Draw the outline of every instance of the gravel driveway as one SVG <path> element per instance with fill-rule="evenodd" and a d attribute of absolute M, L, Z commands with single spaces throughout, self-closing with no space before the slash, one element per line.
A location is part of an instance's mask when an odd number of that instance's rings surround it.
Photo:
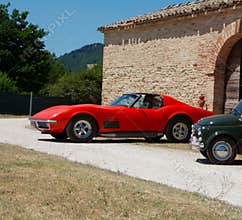
<path fill-rule="evenodd" d="M 97 140 L 89 144 L 80 144 L 67 142 L 61 142 L 55 141 L 50 135 L 41 135 L 38 131 L 28 128 L 29 123 L 27 119 L 0 119 L 0 142 L 18 145 L 29 149 L 33 149 L 38 151 L 60 156 L 70 160 L 87 164 L 125 174 L 143 179 L 165 184 L 174 187 L 193 192 L 197 192 L 210 197 L 226 201 L 232 204 L 242 206 L 242 161 L 236 161 L 236 164 L 232 166 L 220 166 L 207 164 L 207 161 L 198 153 L 164 148 L 152 147 L 149 143 L 149 147 L 123 142 L 123 143 L 105 140 Z"/>

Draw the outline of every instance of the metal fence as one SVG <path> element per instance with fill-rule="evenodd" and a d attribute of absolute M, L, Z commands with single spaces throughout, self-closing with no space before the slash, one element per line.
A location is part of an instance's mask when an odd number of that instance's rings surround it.
<path fill-rule="evenodd" d="M 0 95 L 0 114 L 24 115 L 28 115 L 32 114 L 32 115 L 46 108 L 57 105 L 67 105 L 78 104 L 69 99 L 57 97 L 31 96 L 31 94 L 29 95 L 23 95 L 15 94 L 3 93 L 1 94 Z"/>

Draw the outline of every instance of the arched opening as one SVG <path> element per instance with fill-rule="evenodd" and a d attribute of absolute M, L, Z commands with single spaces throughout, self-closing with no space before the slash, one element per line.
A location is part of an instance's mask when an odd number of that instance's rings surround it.
<path fill-rule="evenodd" d="M 229 113 L 238 102 L 241 98 L 241 92 L 242 94 L 241 87 L 241 82 L 242 76 L 241 78 L 242 68 L 242 40 L 240 39 L 233 47 L 228 58 L 226 63 L 224 89 L 225 87 L 224 104 L 224 113 Z"/>
<path fill-rule="evenodd" d="M 230 111 L 232 107 L 236 104 L 241 97 L 242 92 L 241 88 L 242 58 L 242 36 L 239 32 L 225 41 L 217 57 L 214 75 L 214 102 L 213 104 L 215 113 L 226 113 Z"/>

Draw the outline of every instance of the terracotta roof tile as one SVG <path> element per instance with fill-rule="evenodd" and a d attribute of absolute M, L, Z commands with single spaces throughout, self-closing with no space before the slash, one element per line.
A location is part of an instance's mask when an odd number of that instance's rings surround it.
<path fill-rule="evenodd" d="M 125 20 L 108 25 L 104 26 L 98 28 L 99 31 L 103 32 L 106 30 L 110 30 L 132 25 L 137 24 L 147 23 L 153 21 L 158 21 L 167 18 L 179 17 L 188 16 L 194 14 L 198 14 L 203 12 L 214 11 L 220 9 L 229 8 L 235 6 L 242 5 L 242 0 L 198 0 L 196 1 L 191 2 L 175 5 L 171 5 L 159 11 L 151 13 L 133 17 L 126 20 Z"/>

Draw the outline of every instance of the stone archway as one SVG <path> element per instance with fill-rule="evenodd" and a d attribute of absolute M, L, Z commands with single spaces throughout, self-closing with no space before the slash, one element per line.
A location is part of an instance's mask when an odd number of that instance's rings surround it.
<path fill-rule="evenodd" d="M 214 63 L 214 92 L 213 109 L 215 113 L 224 113 L 225 107 L 227 112 L 232 104 L 232 101 L 228 100 L 229 94 L 225 89 L 234 90 L 234 84 L 232 87 L 234 74 L 228 72 L 228 67 L 233 66 L 233 60 L 235 56 L 236 52 L 235 51 L 233 55 L 233 50 L 242 37 L 241 24 L 242 24 L 241 20 L 238 20 L 226 26 L 220 36 L 216 44 L 214 54 L 215 59 L 211 61 Z M 234 99 L 235 95 L 233 93 L 231 99 Z M 239 90 L 239 85 L 237 89 Z M 237 51 L 237 49 L 234 50 Z"/>
<path fill-rule="evenodd" d="M 229 113 L 238 102 L 241 98 L 241 69 L 242 45 L 242 40 L 239 40 L 233 47 L 227 60 L 225 72 L 225 84 L 224 89 L 225 87 L 224 104 L 224 113 Z"/>

